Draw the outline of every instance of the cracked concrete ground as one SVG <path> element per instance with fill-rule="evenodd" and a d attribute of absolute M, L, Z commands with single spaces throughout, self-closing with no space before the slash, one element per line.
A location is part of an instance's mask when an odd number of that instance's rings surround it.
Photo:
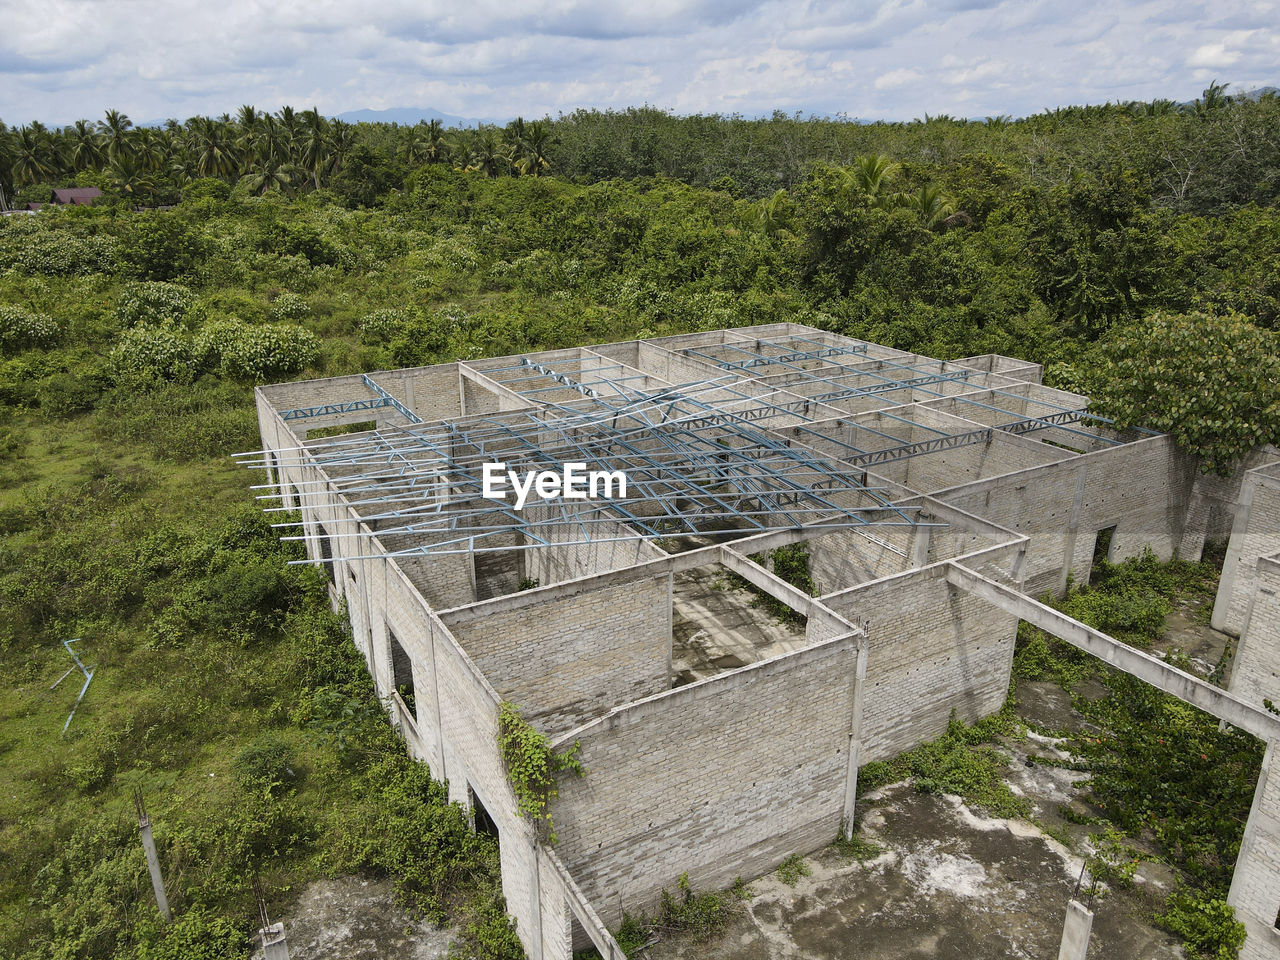
<path fill-rule="evenodd" d="M 1066 905 L 1080 873 L 1081 859 L 1028 822 L 981 817 L 954 797 L 917 793 L 910 784 L 897 784 L 864 798 L 868 810 L 862 834 L 882 847 L 880 855 L 862 864 L 829 847 L 806 861 L 812 873 L 789 888 L 774 874 L 750 883 L 751 896 L 725 933 L 708 945 L 669 939 L 648 949 L 648 960 L 926 960 L 995 960 L 1056 958 Z M 1151 926 L 1146 898 L 1140 884 L 1135 892 L 1112 892 L 1094 904 L 1096 914 L 1089 957 L 1173 960 L 1184 955 L 1176 940 Z"/>
<path fill-rule="evenodd" d="M 450 928 L 438 929 L 426 922 L 414 919 L 395 903 L 391 882 L 387 880 L 374 881 L 349 876 L 316 881 L 303 889 L 284 921 L 290 960 L 443 960 L 456 931 Z M 255 960 L 262 958 L 261 950 L 254 952 Z"/>
<path fill-rule="evenodd" d="M 802 624 L 782 622 L 753 604 L 756 595 L 732 582 L 724 569 L 715 564 L 675 573 L 673 585 L 673 634 L 672 668 L 678 685 L 800 649 L 806 645 L 805 628 Z"/>

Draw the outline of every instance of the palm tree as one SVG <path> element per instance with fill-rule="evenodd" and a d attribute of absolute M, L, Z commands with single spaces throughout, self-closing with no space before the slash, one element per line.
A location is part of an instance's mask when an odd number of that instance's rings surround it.
<path fill-rule="evenodd" d="M 412 164 L 443 162 L 447 158 L 450 146 L 443 136 L 443 128 L 439 119 L 432 119 L 426 124 L 418 123 L 411 131 L 405 147 L 405 157 Z"/>
<path fill-rule="evenodd" d="M 756 222 L 771 236 L 776 234 L 786 220 L 792 206 L 788 192 L 784 189 L 779 189 L 771 197 L 763 199 L 752 205 L 751 212 Z"/>
<path fill-rule="evenodd" d="M 7 199 L 5 191 L 5 185 L 12 182 L 12 166 L 13 154 L 11 146 L 11 138 L 9 128 L 0 120 L 0 211 L 8 211 Z"/>
<path fill-rule="evenodd" d="M 1194 109 L 1197 114 L 1205 114 L 1222 108 L 1229 105 L 1232 98 L 1225 93 L 1230 84 L 1220 84 L 1215 80 L 1204 90 L 1200 99 L 1195 102 Z"/>
<path fill-rule="evenodd" d="M 898 204 L 896 196 L 889 191 L 889 185 L 901 170 L 900 164 L 885 155 L 874 154 L 856 157 L 850 166 L 838 169 L 841 193 L 848 199 L 855 191 L 862 193 L 871 205 L 884 210 Z"/>
<path fill-rule="evenodd" d="M 237 149 L 242 161 L 240 172 L 242 176 L 251 172 L 257 149 L 257 143 L 264 119 L 271 115 L 260 113 L 253 105 L 242 105 L 237 112 L 235 123 L 238 133 L 236 140 Z"/>
<path fill-rule="evenodd" d="M 301 116 L 303 130 L 299 158 L 302 166 L 311 175 L 315 190 L 321 189 L 321 171 L 329 165 L 331 158 L 328 123 L 315 107 L 304 112 Z"/>
<path fill-rule="evenodd" d="M 96 169 L 102 164 L 103 156 L 102 139 L 97 130 L 84 119 L 76 121 L 69 134 L 68 160 L 72 169 L 77 172 L 92 168 Z"/>
<path fill-rule="evenodd" d="M 183 150 L 176 152 L 168 167 L 169 175 L 182 186 L 200 177 L 198 166 L 195 158 L 190 151 Z"/>
<path fill-rule="evenodd" d="M 928 229 L 934 229 L 945 219 L 956 212 L 955 202 L 943 192 L 941 188 L 933 184 L 926 184 L 916 192 L 903 195 L 902 205 L 918 213 L 924 226 Z"/>
<path fill-rule="evenodd" d="M 154 192 L 158 183 L 153 173 L 145 167 L 138 157 L 128 154 L 122 154 L 110 164 L 107 171 L 110 178 L 110 185 L 122 193 L 136 199 Z"/>
<path fill-rule="evenodd" d="M 128 132 L 133 125 L 128 116 L 116 110 L 112 109 L 106 112 L 104 121 L 100 125 L 106 136 L 107 146 L 107 158 L 110 163 L 128 153 L 130 149 Z"/>
<path fill-rule="evenodd" d="M 517 146 L 519 158 L 514 165 L 520 173 L 537 177 L 549 172 L 551 165 L 546 156 L 547 150 L 551 143 L 551 135 L 545 124 L 539 120 L 529 124 Z"/>
<path fill-rule="evenodd" d="M 33 185 L 47 178 L 53 171 L 44 137 L 40 136 L 40 129 L 34 124 L 20 128 L 12 147 L 11 171 L 15 185 Z"/>
<path fill-rule="evenodd" d="M 237 112 L 235 120 L 236 125 L 240 127 L 242 131 L 250 131 L 255 128 L 263 116 L 253 105 L 241 105 Z"/>
<path fill-rule="evenodd" d="M 336 174 L 343 168 L 347 156 L 355 146 L 357 141 L 357 132 L 355 126 L 339 119 L 333 119 L 330 123 L 330 147 L 332 155 L 332 172 Z"/>
<path fill-rule="evenodd" d="M 285 141 L 288 145 L 291 159 L 297 161 L 297 143 L 300 126 L 298 116 L 291 106 L 286 105 L 281 108 L 277 115 L 280 126 L 283 131 Z"/>
<path fill-rule="evenodd" d="M 291 152 L 292 145 L 283 126 L 273 114 L 263 114 L 259 119 L 254 133 L 242 138 L 245 174 L 253 173 L 260 166 L 272 164 L 279 165 L 292 163 Z"/>
<path fill-rule="evenodd" d="M 482 129 L 474 139 L 465 169 L 471 172 L 478 172 L 488 177 L 496 177 L 511 166 L 510 157 L 496 130 L 490 126 Z"/>
<path fill-rule="evenodd" d="M 151 171 L 158 171 L 163 169 L 167 164 L 169 157 L 168 146 L 165 141 L 165 136 L 162 132 L 149 128 L 142 128 L 137 131 L 134 155 L 145 169 Z"/>
<path fill-rule="evenodd" d="M 254 159 L 251 172 L 244 176 L 241 181 L 251 192 L 261 195 L 273 190 L 278 190 L 289 196 L 293 196 L 297 185 L 306 175 L 306 171 L 275 152 L 263 141 L 260 152 Z"/>
<path fill-rule="evenodd" d="M 186 138 L 188 150 L 192 153 L 199 176 L 229 178 L 238 169 L 237 156 L 234 143 L 228 127 L 215 120 L 205 117 L 195 117 L 190 122 L 190 128 Z"/>

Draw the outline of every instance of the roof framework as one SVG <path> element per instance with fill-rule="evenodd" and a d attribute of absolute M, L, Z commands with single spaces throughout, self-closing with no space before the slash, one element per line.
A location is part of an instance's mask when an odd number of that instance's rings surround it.
<path fill-rule="evenodd" d="M 865 471 L 882 464 L 989 441 L 1000 434 L 1028 434 L 1050 429 L 1103 445 L 1125 443 L 1106 421 L 1083 408 L 985 384 L 979 371 L 882 348 L 864 341 L 789 334 L 670 348 L 708 374 L 704 379 L 674 384 L 591 349 L 468 362 L 468 374 L 517 399 L 523 409 L 426 423 L 368 374 L 360 378 L 369 396 L 278 412 L 285 422 L 392 407 L 407 423 L 346 436 L 306 441 L 291 450 L 241 456 L 250 467 L 303 465 L 319 469 L 316 479 L 295 492 L 302 502 L 337 492 L 384 541 L 390 555 L 469 553 L 638 538 L 663 541 L 688 535 L 734 538 L 771 530 L 805 528 L 817 532 L 855 526 L 920 524 L 918 508 L 895 505 L 892 492 Z M 627 492 L 610 500 L 547 500 L 517 511 L 512 501 L 483 497 L 483 464 L 498 462 L 513 472 L 560 471 L 565 463 L 584 463 L 586 471 L 625 472 Z M 921 417 L 918 404 L 945 400 L 974 415 L 963 430 L 937 425 L 955 417 Z M 281 520 L 286 539 L 308 539 L 300 521 Z M 857 443 L 837 436 L 831 424 L 857 426 Z M 839 403 L 872 400 L 875 408 L 852 414 Z M 264 497 L 288 502 L 272 483 Z"/>

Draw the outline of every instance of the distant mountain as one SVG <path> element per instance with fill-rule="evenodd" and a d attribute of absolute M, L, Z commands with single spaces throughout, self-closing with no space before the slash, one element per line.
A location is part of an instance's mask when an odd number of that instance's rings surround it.
<path fill-rule="evenodd" d="M 432 108 L 394 107 L 381 110 L 361 109 L 344 112 L 337 115 L 339 119 L 349 122 L 394 123 L 404 125 L 413 125 L 421 121 L 437 119 L 446 127 L 473 127 L 483 123 L 488 124 L 503 123 L 507 121 L 490 118 L 471 118 L 454 115 Z"/>

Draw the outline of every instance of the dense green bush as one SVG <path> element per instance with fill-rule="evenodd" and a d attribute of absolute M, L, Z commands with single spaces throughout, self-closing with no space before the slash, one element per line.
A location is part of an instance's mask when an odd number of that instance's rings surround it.
<path fill-rule="evenodd" d="M 235 759 L 235 767 L 238 781 L 243 788 L 252 792 L 264 792 L 270 795 L 277 795 L 285 785 L 296 779 L 297 775 L 294 769 L 299 763 L 289 742 L 273 731 L 269 731 L 262 734 L 240 752 Z"/>
<path fill-rule="evenodd" d="M 1241 315 L 1218 316 L 1202 313 L 1186 315 L 1154 314 L 1134 324 L 1118 328 L 1100 349 L 1104 361 L 1094 379 L 1097 411 L 1124 426 L 1142 425 L 1170 433 L 1183 449 L 1200 458 L 1203 470 L 1229 476 L 1242 456 L 1259 445 L 1280 442 L 1280 335 L 1256 327 Z"/>
<path fill-rule="evenodd" d="M 107 273 L 116 269 L 118 246 L 114 238 L 104 235 L 78 233 L 70 229 L 52 229 L 42 217 L 39 223 L 20 223 L 0 227 L 0 270 L 13 267 L 26 274 L 58 277 Z M 0 224 L 7 220 L 15 218 L 1 218 Z"/>
<path fill-rule="evenodd" d="M 300 373 L 318 359 L 320 340 L 304 327 L 280 324 L 251 326 L 235 320 L 226 320 L 209 324 L 197 333 L 192 349 L 201 369 L 218 371 L 231 378 L 257 383 L 287 379 Z"/>
<path fill-rule="evenodd" d="M 270 314 L 272 321 L 281 322 L 299 321 L 311 315 L 311 308 L 305 298 L 293 293 L 286 292 L 281 294 L 272 304 Z"/>
<path fill-rule="evenodd" d="M 241 960 L 249 956 L 249 940 L 244 930 L 227 917 L 206 909 L 198 908 L 179 915 L 172 924 L 157 925 L 147 939 L 139 944 L 135 954 L 136 960 Z"/>
<path fill-rule="evenodd" d="M 1156 916 L 1159 923 L 1183 938 L 1194 960 L 1235 960 L 1246 939 L 1246 928 L 1235 917 L 1234 909 L 1222 899 L 1207 899 L 1193 892 L 1179 889 L 1169 896 L 1165 910 Z"/>
<path fill-rule="evenodd" d="M 122 241 L 119 257 L 124 268 L 131 275 L 144 281 L 167 281 L 194 275 L 208 250 L 208 246 L 202 234 L 175 213 L 152 212 L 138 215 L 130 223 L 130 229 Z"/>
<path fill-rule="evenodd" d="M 180 284 L 153 281 L 125 284 L 116 302 L 115 314 L 122 327 L 132 327 L 144 324 L 157 326 L 182 324 L 196 299 L 190 289 Z"/>
<path fill-rule="evenodd" d="M 10 352 L 33 347 L 46 347 L 52 345 L 58 339 L 60 332 L 58 324 L 51 317 L 30 312 L 17 307 L 0 304 L 0 352 Z"/>
<path fill-rule="evenodd" d="M 109 365 L 120 383 L 148 384 L 166 382 L 185 384 L 192 382 L 197 373 L 198 355 L 190 337 L 183 331 L 160 327 L 141 326 L 124 331 L 109 354 Z"/>

